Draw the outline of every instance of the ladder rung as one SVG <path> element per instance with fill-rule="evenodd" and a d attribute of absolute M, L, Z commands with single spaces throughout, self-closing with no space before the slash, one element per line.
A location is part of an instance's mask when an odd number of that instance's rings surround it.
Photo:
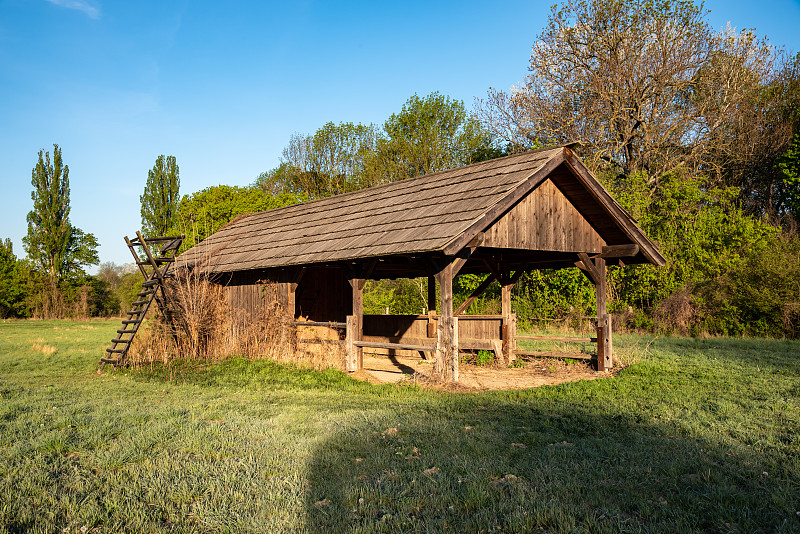
<path fill-rule="evenodd" d="M 130 315 L 135 315 L 142 314 L 146 311 L 144 310 L 131 310 L 127 312 Z"/>
<path fill-rule="evenodd" d="M 136 306 L 149 303 L 151 301 L 149 300 L 140 300 L 132 303 L 132 306 Z"/>
<path fill-rule="evenodd" d="M 175 259 L 171 257 L 156 257 L 158 258 L 154 258 L 154 262 L 158 264 L 159 263 L 171 263 L 175 261 Z M 137 264 L 140 265 L 150 265 L 150 261 L 138 261 Z"/>
<path fill-rule="evenodd" d="M 154 292 L 153 290 L 148 290 L 150 291 L 144 291 L 136 294 L 137 297 L 146 296 L 152 295 Z"/>
<path fill-rule="evenodd" d="M 107 347 L 106 352 L 111 353 L 123 353 L 124 351 L 124 349 L 116 349 L 108 348 Z"/>
<path fill-rule="evenodd" d="M 116 338 L 111 340 L 112 343 L 120 344 L 124 343 L 127 344 L 131 343 L 132 339 L 124 339 Z"/>
<path fill-rule="evenodd" d="M 116 365 L 118 364 L 120 360 L 119 359 L 105 358 L 101 358 L 101 362 L 103 363 L 107 363 L 111 364 Z"/>
<path fill-rule="evenodd" d="M 122 323 L 125 324 L 137 324 L 141 323 L 141 320 L 122 320 Z"/>
<path fill-rule="evenodd" d="M 160 282 L 156 279 L 152 279 L 154 280 L 149 280 L 142 283 L 142 287 L 150 287 L 158 284 Z"/>

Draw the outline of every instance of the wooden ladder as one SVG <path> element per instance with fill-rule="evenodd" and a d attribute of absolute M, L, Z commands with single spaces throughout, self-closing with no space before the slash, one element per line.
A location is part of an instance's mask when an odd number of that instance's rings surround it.
<path fill-rule="evenodd" d="M 105 357 L 101 357 L 99 373 L 106 364 L 111 364 L 115 369 L 124 364 L 129 348 L 145 317 L 152 301 L 156 300 L 166 317 L 170 319 L 170 313 L 164 299 L 165 294 L 164 281 L 170 276 L 169 269 L 175 261 L 175 256 L 185 236 L 145 238 L 137 230 L 135 238 L 131 240 L 126 236 L 125 241 L 135 260 L 136 264 L 145 278 L 141 291 L 136 296 L 137 300 L 132 303 L 132 309 L 127 312 L 127 319 L 122 320 L 122 328 L 117 331 L 117 336 L 111 340 L 111 346 L 107 348 Z M 151 252 L 152 245 L 161 246 L 156 255 Z M 135 248 L 142 248 L 143 255 L 138 254 Z M 161 289 L 161 295 L 157 292 Z"/>

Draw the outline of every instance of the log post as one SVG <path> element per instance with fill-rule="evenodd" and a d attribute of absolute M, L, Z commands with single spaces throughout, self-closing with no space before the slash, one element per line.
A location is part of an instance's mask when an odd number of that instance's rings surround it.
<path fill-rule="evenodd" d="M 594 278 L 596 293 L 597 304 L 598 342 L 598 371 L 604 371 L 613 368 L 612 335 L 611 319 L 607 312 L 607 276 L 606 261 L 603 257 L 598 257 L 593 260 L 594 266 L 594 271 L 596 275 Z"/>
<path fill-rule="evenodd" d="M 612 322 L 610 314 L 605 314 L 603 321 L 603 338 L 598 337 L 598 345 L 602 343 L 603 347 L 603 370 L 609 370 L 613 368 L 612 330 Z M 598 368 L 600 368 L 600 359 L 598 354 Z"/>
<path fill-rule="evenodd" d="M 435 318 L 436 310 L 436 278 L 433 276 L 427 276 L 427 299 L 428 311 L 427 334 L 427 338 L 433 338 L 437 336 L 437 327 Z"/>
<path fill-rule="evenodd" d="M 358 352 L 356 351 L 360 349 L 353 344 L 356 330 L 356 323 L 352 315 L 348 315 L 346 318 L 346 369 L 349 373 L 358 370 Z"/>
<path fill-rule="evenodd" d="M 443 379 L 447 381 L 458 381 L 458 373 L 457 322 L 453 315 L 453 296 L 452 292 L 453 270 L 453 263 L 448 263 L 436 276 L 440 289 L 440 301 L 441 309 L 437 329 L 436 357 L 434 364 L 434 371 Z"/>
<path fill-rule="evenodd" d="M 436 312 L 436 280 L 435 276 L 427 276 L 427 301 L 428 311 Z"/>
<path fill-rule="evenodd" d="M 363 337 L 363 288 L 366 280 L 362 278 L 353 278 L 349 280 L 352 289 L 352 295 L 353 341 L 361 341 Z M 363 368 L 363 348 L 359 347 L 354 347 L 355 366 L 355 370 L 359 370 Z"/>
<path fill-rule="evenodd" d="M 503 364 L 508 365 L 512 362 L 513 345 L 511 321 L 511 290 L 514 286 L 510 282 L 510 278 L 506 272 L 501 272 L 500 282 L 502 287 L 501 296 L 502 331 L 501 332 L 503 347 Z"/>
<path fill-rule="evenodd" d="M 287 284 L 288 288 L 287 301 L 287 309 L 293 321 L 297 318 L 297 290 L 300 282 L 306 272 L 306 268 L 304 266 L 294 273 L 293 280 Z"/>

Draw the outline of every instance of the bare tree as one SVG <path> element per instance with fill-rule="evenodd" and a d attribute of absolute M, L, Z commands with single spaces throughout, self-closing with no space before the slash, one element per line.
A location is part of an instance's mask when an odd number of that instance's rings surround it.
<path fill-rule="evenodd" d="M 553 8 L 547 25 L 532 47 L 529 78 L 509 92 L 490 89 L 487 99 L 479 103 L 481 118 L 490 130 L 517 149 L 577 141 L 583 142 L 582 156 L 596 169 L 610 167 L 626 175 L 643 170 L 654 182 L 660 175 L 679 166 L 692 171 L 704 167 L 721 176 L 720 155 L 732 155 L 742 143 L 741 131 L 749 128 L 753 134 L 762 127 L 754 119 L 760 119 L 758 93 L 776 78 L 780 56 L 764 41 L 760 41 L 750 32 L 713 32 L 705 19 L 707 11 L 691 2 L 667 0 L 652 2 L 637 0 L 574 0 Z M 761 142 L 751 135 L 751 142 Z"/>

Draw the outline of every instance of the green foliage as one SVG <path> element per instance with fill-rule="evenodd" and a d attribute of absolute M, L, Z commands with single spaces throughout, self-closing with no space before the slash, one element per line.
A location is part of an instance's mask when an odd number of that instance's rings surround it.
<path fill-rule="evenodd" d="M 298 197 L 289 193 L 274 195 L 266 194 L 257 186 L 244 187 L 220 185 L 210 187 L 182 198 L 175 216 L 175 225 L 170 232 L 186 235 L 182 249 L 190 248 L 218 230 L 222 226 L 240 214 L 263 211 L 300 202 Z"/>
<path fill-rule="evenodd" d="M 474 117 L 470 116 L 462 102 L 434 92 L 422 98 L 415 95 L 409 98 L 399 113 L 391 115 L 384 124 L 383 130 L 386 135 L 378 140 L 376 149 L 369 164 L 370 172 L 377 176 L 372 181 L 393 181 L 449 169 L 498 156 L 500 152 L 493 147 L 492 138 Z"/>
<path fill-rule="evenodd" d="M 495 360 L 495 355 L 493 351 L 487 350 L 478 350 L 476 357 L 476 365 L 481 366 L 491 365 Z"/>
<path fill-rule="evenodd" d="M 315 199 L 455 167 L 500 156 L 504 153 L 494 145 L 491 136 L 474 117 L 468 114 L 463 102 L 435 93 L 421 98 L 415 95 L 408 99 L 401 111 L 385 121 L 383 128 L 347 122 L 336 124 L 328 122 L 311 135 L 293 134 L 283 152 L 281 165 L 261 174 L 255 184 L 265 192 L 274 195 L 289 193 L 299 197 Z"/>
<path fill-rule="evenodd" d="M 780 191 L 783 207 L 785 211 L 791 214 L 796 220 L 800 221 L 800 131 L 794 136 L 791 144 L 785 152 L 776 160 L 775 165 L 779 173 L 781 182 L 780 187 Z"/>
<path fill-rule="evenodd" d="M 544 319 L 563 318 L 569 315 L 585 316 L 594 314 L 596 302 L 594 287 L 577 268 L 556 270 L 539 270 L 524 274 L 515 288 L 515 297 L 512 301 L 512 306 L 516 311 L 519 323 L 525 324 L 534 319 Z"/>
<path fill-rule="evenodd" d="M 671 172 L 663 177 L 658 188 L 650 192 L 643 175 L 636 174 L 609 184 L 617 199 L 631 212 L 638 215 L 640 224 L 649 236 L 659 242 L 668 262 L 666 269 L 644 265 L 611 270 L 612 291 L 615 297 L 613 309 L 622 311 L 629 307 L 636 311 L 631 318 L 635 326 L 653 326 L 640 313 L 655 314 L 663 327 L 689 332 L 705 331 L 722 334 L 797 335 L 796 314 L 793 303 L 800 301 L 800 281 L 792 262 L 796 255 L 796 239 L 779 236 L 779 229 L 760 219 L 747 214 L 737 206 L 738 189 L 709 187 L 704 179 Z"/>
<path fill-rule="evenodd" d="M 11 239 L 0 240 L 0 318 L 25 316 L 27 311 L 24 304 L 26 294 L 24 288 L 27 271 L 25 264 L 14 255 Z"/>
<path fill-rule="evenodd" d="M 387 312 L 391 314 L 420 314 L 428 310 L 427 295 L 427 279 L 423 278 L 410 279 L 386 280 L 375 281 L 371 280 L 366 283 L 364 293 L 364 314 L 383 314 Z"/>
<path fill-rule="evenodd" d="M 780 336 L 798 337 L 800 331 L 800 234 L 772 234 L 756 244 L 742 260 L 721 276 L 701 285 L 697 290 L 707 312 L 702 318 L 706 330 L 729 335 Z"/>
<path fill-rule="evenodd" d="M 258 180 L 264 190 L 276 193 L 289 193 L 311 199 L 321 198 L 354 190 L 365 186 L 365 162 L 368 156 L 374 149 L 377 133 L 374 127 L 350 123 L 337 123 L 327 122 L 312 135 L 307 136 L 296 134 L 291 137 L 289 144 L 283 151 L 283 162 L 279 167 L 261 175 Z"/>
<path fill-rule="evenodd" d="M 180 199 L 179 192 L 180 184 L 179 169 L 174 156 L 165 157 L 162 153 L 156 160 L 154 167 L 148 171 L 148 176 L 144 191 L 140 197 L 143 234 L 147 237 L 165 236 L 174 225 L 174 219 Z"/>

